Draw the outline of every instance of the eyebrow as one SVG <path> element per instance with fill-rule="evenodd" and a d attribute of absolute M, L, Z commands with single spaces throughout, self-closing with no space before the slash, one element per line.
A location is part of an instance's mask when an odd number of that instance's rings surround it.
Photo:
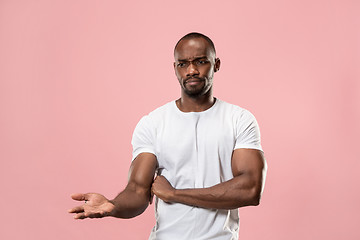
<path fill-rule="evenodd" d="M 193 61 L 206 58 L 207 60 L 207 56 L 199 56 L 201 57 L 197 57 L 192 60 Z M 190 61 L 187 59 L 179 59 L 176 61 L 180 61 L 178 62 L 183 61 L 181 62 Z"/>

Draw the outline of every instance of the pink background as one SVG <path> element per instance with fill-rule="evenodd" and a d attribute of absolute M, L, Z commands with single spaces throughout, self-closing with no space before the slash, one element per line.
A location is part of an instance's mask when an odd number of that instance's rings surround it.
<path fill-rule="evenodd" d="M 154 222 L 152 206 L 141 216 L 131 220 L 111 219 L 75 221 L 67 210 L 76 204 L 69 197 L 71 193 L 93 191 L 102 193 L 111 198 L 125 187 L 131 156 L 131 141 L 132 132 L 140 117 L 159 106 L 180 96 L 180 91 L 172 66 L 173 47 L 179 38 L 190 31 L 204 32 L 214 40 L 223 65 L 215 77 L 215 96 L 251 110 L 257 118 L 261 128 L 263 145 L 269 166 L 265 192 L 260 206 L 241 209 L 241 223 L 240 238 L 251 240 L 360 239 L 359 221 L 360 205 L 359 179 L 360 161 L 358 156 L 360 127 L 360 2 L 355 0 L 199 1 L 78 1 L 46 0 L 22 1 L 0 0 L 0 184 L 1 194 L 0 239 L 147 239 Z"/>

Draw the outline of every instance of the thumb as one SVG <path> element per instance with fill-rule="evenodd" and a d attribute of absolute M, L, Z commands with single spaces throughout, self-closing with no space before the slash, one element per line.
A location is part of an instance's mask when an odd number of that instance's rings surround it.
<path fill-rule="evenodd" d="M 73 200 L 82 201 L 88 200 L 88 198 L 87 194 L 77 193 L 73 194 L 72 193 L 71 197 Z"/>

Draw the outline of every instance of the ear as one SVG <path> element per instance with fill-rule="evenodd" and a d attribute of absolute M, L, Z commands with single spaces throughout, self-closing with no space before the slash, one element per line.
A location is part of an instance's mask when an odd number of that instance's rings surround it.
<path fill-rule="evenodd" d="M 221 63 L 221 62 L 219 58 L 216 58 L 215 61 L 214 68 L 214 72 L 215 72 L 219 71 Z"/>
<path fill-rule="evenodd" d="M 178 76 L 177 73 L 176 62 L 174 62 L 173 65 L 174 69 L 173 67 L 175 75 Z"/>

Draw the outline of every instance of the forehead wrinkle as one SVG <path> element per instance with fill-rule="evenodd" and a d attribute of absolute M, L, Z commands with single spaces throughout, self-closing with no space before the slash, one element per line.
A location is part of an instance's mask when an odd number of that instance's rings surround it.
<path fill-rule="evenodd" d="M 209 58 L 205 55 L 201 56 L 196 56 L 188 58 L 185 58 L 179 59 L 176 61 L 192 61 L 206 58 L 207 59 Z"/>
<path fill-rule="evenodd" d="M 211 47 L 210 47 L 208 42 L 204 39 L 200 38 L 195 38 L 193 39 L 185 39 L 181 41 L 178 45 L 175 50 L 175 60 L 180 58 L 183 59 L 188 59 L 197 57 L 202 56 L 206 56 L 207 58 L 211 58 L 214 56 L 215 59 L 215 53 Z"/>
<path fill-rule="evenodd" d="M 196 49 L 184 49 L 176 50 L 174 58 L 178 61 L 182 60 L 186 61 L 187 60 L 192 60 L 196 59 L 205 58 L 209 59 L 209 60 L 213 58 L 215 59 L 215 55 L 214 52 L 209 49 L 198 48 Z"/>

